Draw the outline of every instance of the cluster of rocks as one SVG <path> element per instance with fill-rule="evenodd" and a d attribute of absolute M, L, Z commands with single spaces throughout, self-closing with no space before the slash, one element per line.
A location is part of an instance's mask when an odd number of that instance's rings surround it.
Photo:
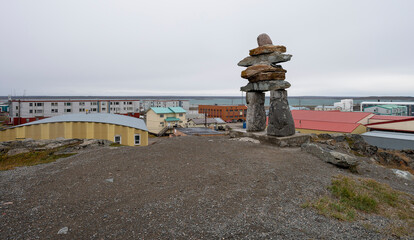
<path fill-rule="evenodd" d="M 361 135 L 355 134 L 337 135 L 325 134 L 313 135 L 310 143 L 302 145 L 302 150 L 313 154 L 328 162 L 343 168 L 352 168 L 358 165 L 358 161 L 355 161 L 358 157 L 369 158 L 381 165 L 393 168 L 394 167 L 410 171 L 414 173 L 414 150 L 392 150 L 379 148 L 371 145 L 366 142 Z M 333 159 L 330 153 L 334 153 L 336 152 L 343 152 L 341 153 L 354 157 L 339 158 Z M 338 165 L 336 160 L 340 160 Z M 343 164 L 345 159 L 347 163 Z"/>
<path fill-rule="evenodd" d="M 0 143 L 0 154 L 4 154 L 10 156 L 33 151 L 43 151 L 53 149 L 61 148 L 63 149 L 56 154 L 58 154 L 75 152 L 82 149 L 94 146 L 109 146 L 112 142 L 107 140 L 89 139 L 66 139 L 44 140 L 39 140 L 27 139 L 22 141 L 9 141 Z"/>
<path fill-rule="evenodd" d="M 282 68 L 282 66 L 277 64 L 291 60 L 292 55 L 286 54 L 286 46 L 281 46 L 273 45 L 272 41 L 267 34 L 262 34 L 257 37 L 258 47 L 249 51 L 249 56 L 238 62 L 238 66 L 247 67 L 241 74 L 242 78 L 248 79 L 249 83 L 240 89 L 246 93 L 246 101 L 248 105 L 247 116 L 247 131 L 252 132 L 263 131 L 266 127 L 266 114 L 264 106 L 265 98 L 265 92 L 270 90 L 270 99 L 269 118 L 267 131 L 267 135 L 281 137 L 295 135 L 295 129 L 287 98 L 287 91 L 285 90 L 291 86 L 289 82 L 285 81 L 286 70 Z"/>

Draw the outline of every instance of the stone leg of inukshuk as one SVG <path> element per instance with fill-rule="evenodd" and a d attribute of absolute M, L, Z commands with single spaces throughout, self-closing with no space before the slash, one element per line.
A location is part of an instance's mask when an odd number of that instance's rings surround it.
<path fill-rule="evenodd" d="M 261 92 L 247 92 L 246 97 L 248 107 L 247 116 L 247 127 L 246 131 L 251 132 L 261 131 L 265 130 L 266 126 L 266 114 L 264 105 L 265 99 L 265 93 Z"/>
<path fill-rule="evenodd" d="M 285 136 L 290 136 L 295 134 L 295 127 L 292 115 L 289 106 L 287 98 L 287 90 L 276 90 L 274 91 L 270 91 L 270 99 L 269 118 L 267 130 L 267 135 L 282 137 Z"/>

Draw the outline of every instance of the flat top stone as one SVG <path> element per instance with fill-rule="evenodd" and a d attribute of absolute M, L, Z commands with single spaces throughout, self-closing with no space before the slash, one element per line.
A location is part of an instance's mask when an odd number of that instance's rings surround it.
<path fill-rule="evenodd" d="M 271 38 L 265 33 L 261 33 L 263 34 L 260 34 L 257 38 L 258 45 L 261 46 L 269 44 L 271 45 L 273 44 Z"/>

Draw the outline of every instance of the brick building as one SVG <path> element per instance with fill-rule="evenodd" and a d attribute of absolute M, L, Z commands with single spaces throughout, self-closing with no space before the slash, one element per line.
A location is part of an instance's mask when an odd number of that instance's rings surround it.
<path fill-rule="evenodd" d="M 247 106 L 243 105 L 217 106 L 219 105 L 199 105 L 198 108 L 198 112 L 201 114 L 207 114 L 208 119 L 209 118 L 220 118 L 227 122 L 242 121 L 246 121 Z"/>

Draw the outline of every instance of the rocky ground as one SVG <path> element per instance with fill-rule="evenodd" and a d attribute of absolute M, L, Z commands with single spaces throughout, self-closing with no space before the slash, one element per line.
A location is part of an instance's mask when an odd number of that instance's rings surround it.
<path fill-rule="evenodd" d="M 390 239 L 395 237 L 366 226 L 386 227 L 390 220 L 376 215 L 366 215 L 362 221 L 346 222 L 324 217 L 311 208 L 302 208 L 303 204 L 328 193 L 327 187 L 333 176 L 341 175 L 373 178 L 398 190 L 414 194 L 414 182 L 397 176 L 390 169 L 383 167 L 370 157 L 359 157 L 358 174 L 327 163 L 317 157 L 298 148 L 280 148 L 243 139 L 231 139 L 227 137 L 188 137 L 154 139 L 149 147 L 112 147 L 104 145 L 91 147 L 73 156 L 50 163 L 0 172 L 0 239 L 193 239 L 216 239 L 220 238 L 253 239 Z M 317 144 L 330 145 L 329 141 Z"/>

